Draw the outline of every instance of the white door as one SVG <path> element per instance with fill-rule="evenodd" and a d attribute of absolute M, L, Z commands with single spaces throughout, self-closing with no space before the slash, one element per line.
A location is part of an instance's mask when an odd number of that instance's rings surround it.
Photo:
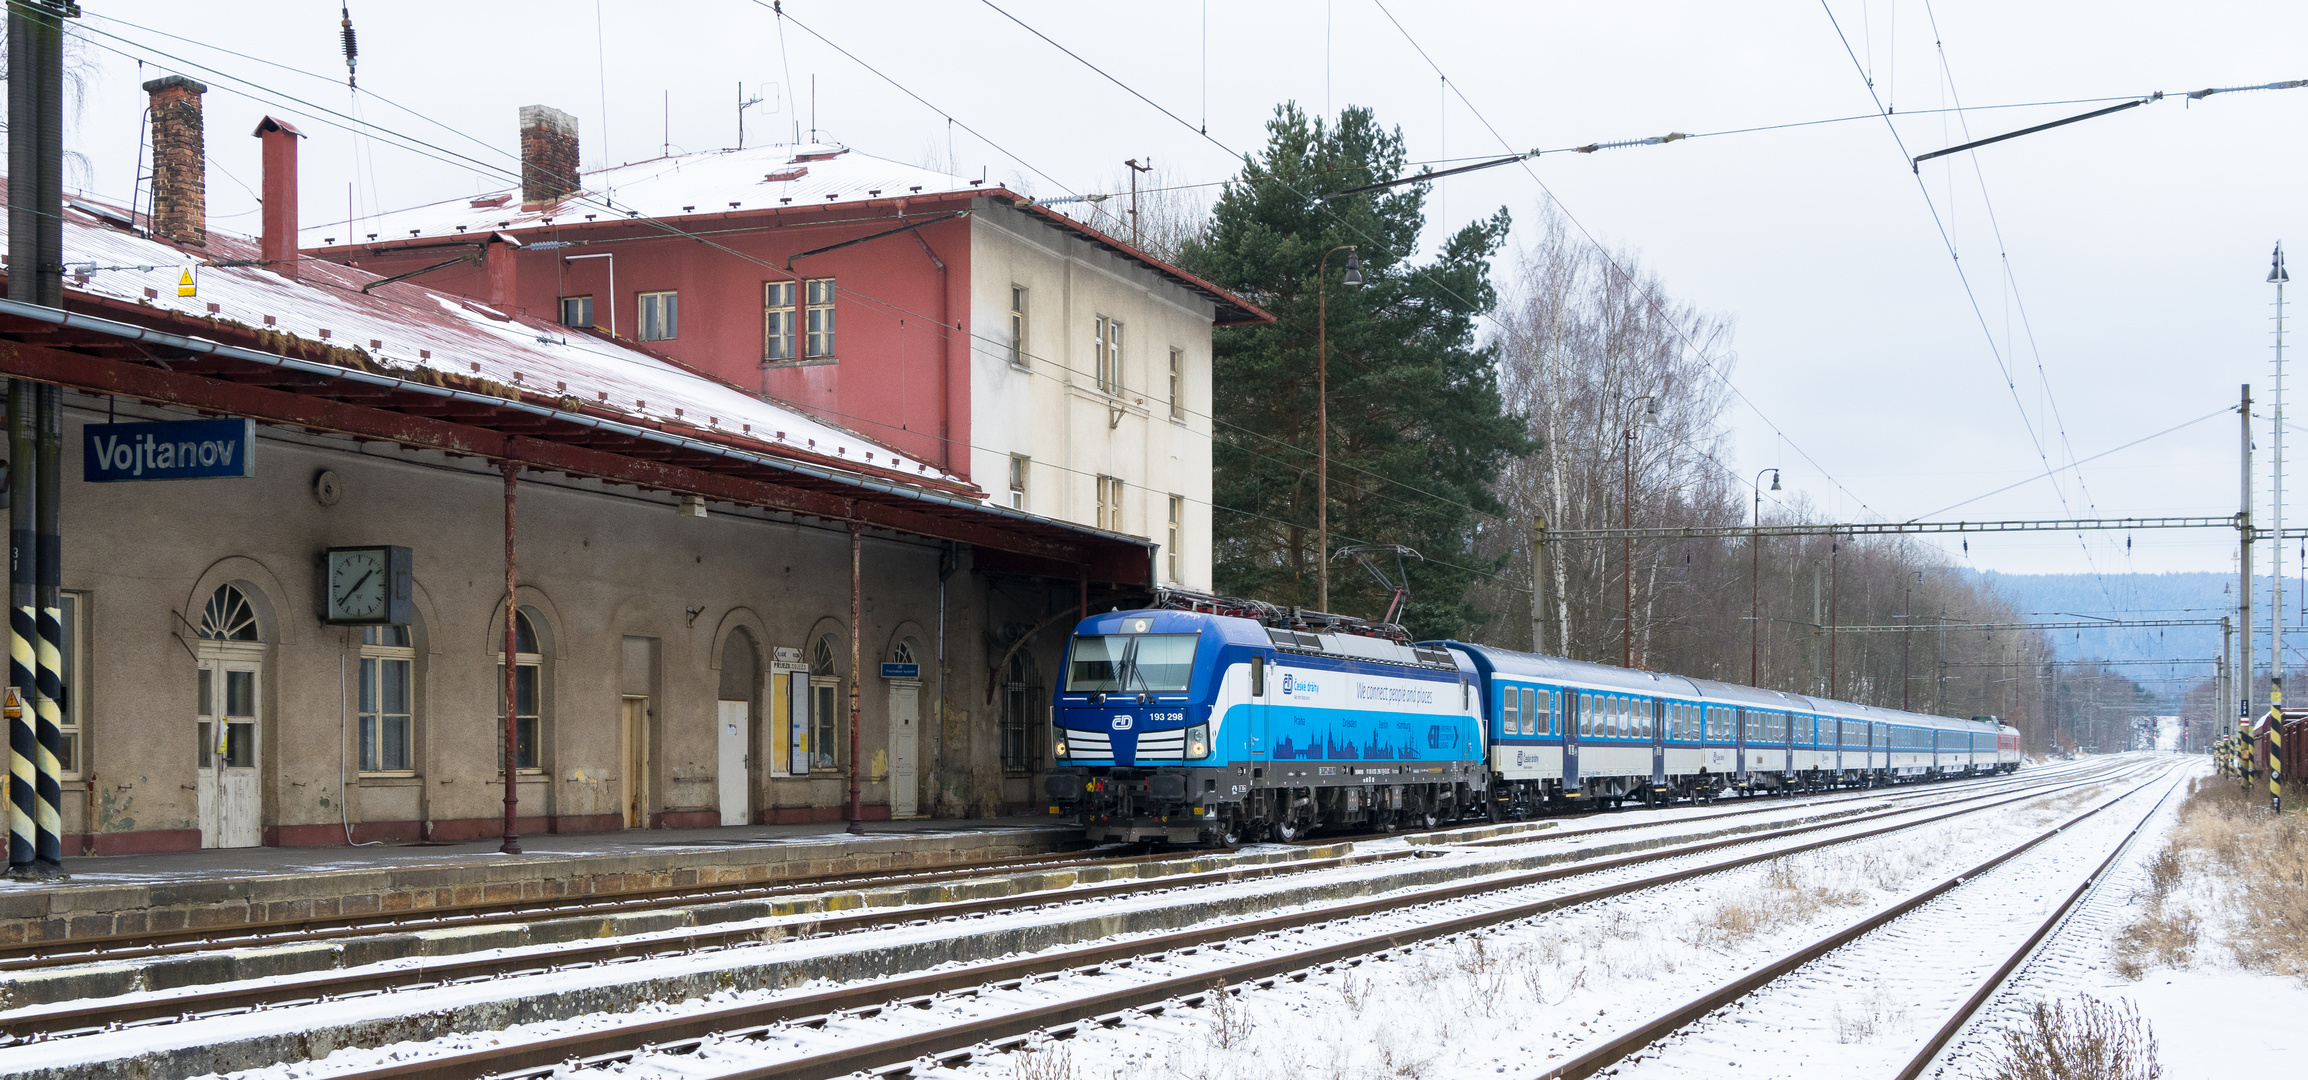
<path fill-rule="evenodd" d="M 789 768 L 792 775 L 806 777 L 811 773 L 811 748 L 809 744 L 811 697 L 812 683 L 805 670 L 795 670 L 789 677 Z"/>
<path fill-rule="evenodd" d="M 889 714 L 890 718 L 891 814 L 894 818 L 918 817 L 917 801 L 919 684 L 911 681 L 892 681 L 890 685 Z"/>
<path fill-rule="evenodd" d="M 199 660 L 196 725 L 197 811 L 203 847 L 253 847 L 262 844 L 261 786 L 258 756 L 260 661 L 208 656 Z"/>
<path fill-rule="evenodd" d="M 720 823 L 724 826 L 749 824 L 750 820 L 748 797 L 750 754 L 750 725 L 749 702 L 723 700 L 718 703 L 719 741 L 718 767 Z"/>

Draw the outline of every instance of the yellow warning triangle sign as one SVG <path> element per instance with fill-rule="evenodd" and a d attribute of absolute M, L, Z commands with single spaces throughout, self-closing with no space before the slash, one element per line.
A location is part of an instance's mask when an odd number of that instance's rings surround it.
<path fill-rule="evenodd" d="M 195 271 L 193 266 L 187 265 L 182 269 L 177 294 L 181 297 L 196 297 Z"/>

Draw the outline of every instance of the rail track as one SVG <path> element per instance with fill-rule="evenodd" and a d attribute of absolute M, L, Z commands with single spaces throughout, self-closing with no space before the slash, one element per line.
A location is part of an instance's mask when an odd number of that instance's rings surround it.
<path fill-rule="evenodd" d="M 895 1074 L 921 1058 L 947 1064 L 1043 1030 L 1062 1035 L 1085 1023 L 1118 1023 L 1124 1010 L 1153 1011 L 1203 1002 L 1215 987 L 1266 984 L 1403 946 L 1814 850 L 1896 833 L 2078 787 L 2103 785 L 2117 776 L 2094 775 L 2028 787 L 2016 794 L 1999 792 L 1952 800 L 1950 806 L 1874 810 L 1833 821 L 1778 828 L 1562 866 L 1410 890 L 1289 913 L 950 971 L 895 978 L 772 1000 L 731 1005 L 338 1074 L 358 1080 L 466 1080 L 478 1076 L 526 1077 L 569 1067 L 629 1061 L 639 1054 L 692 1053 L 709 1044 L 766 1039 L 823 1026 L 836 1018 L 924 1013 L 958 1001 L 982 1001 L 989 1012 L 1005 994 L 1051 979 L 1083 977 L 1138 965 L 1158 956 L 1219 955 L 1246 942 L 1270 941 L 1296 931 L 1536 885 L 1721 852 L 1700 864 L 1625 879 L 1335 943 L 1097 993 L 1069 995 L 1068 1001 L 1000 1012 L 890 1039 L 863 1041 L 729 1074 L 748 1077 L 834 1077 L 865 1069 Z"/>
<path fill-rule="evenodd" d="M 429 958 L 421 968 L 369 965 L 347 971 L 321 971 L 254 984 L 180 988 L 178 992 L 118 999 L 99 997 L 57 1005 L 0 1012 L 0 1044 L 68 1038 L 133 1026 L 537 974 L 670 954 L 693 954 L 799 939 L 997 915 L 1028 913 L 1052 906 L 1165 893 L 1412 858 L 1420 853 L 1408 847 L 1317 857 L 1276 864 L 1244 865 L 1144 879 L 1073 885 L 1029 893 L 865 911 L 830 911 L 790 917 L 771 926 L 752 920 L 560 944 L 544 948 L 451 959 Z M 1538 843 L 1715 821 L 1747 814 L 1801 809 L 1814 803 L 1784 802 L 1769 806 L 1661 821 L 1612 824 L 1565 832 L 1542 830 L 1474 841 L 1466 846 Z M 1927 800 L 1983 798 L 2006 789 L 2040 786 L 2040 781 L 2016 783 L 2007 780 L 1985 792 L 1946 786 L 1875 797 L 1875 805 Z M 1103 861 L 1109 865 L 1152 857 L 1141 855 Z"/>
<path fill-rule="evenodd" d="M 1640 1024 L 1537 1075 L 1544 1080 L 1576 1080 L 1621 1065 L 1679 1031 L 1734 1006 L 1830 954 L 1916 914 L 1928 904 L 2060 836 L 2079 823 L 2123 803 L 2139 791 L 2173 778 L 2169 770 L 1982 862 L 1950 876 L 1892 906 L 1853 923 Z M 2168 786 L 2092 870 L 2003 961 L 1996 971 L 1968 995 L 1896 1073 L 1897 1080 L 1915 1080 L 1927 1070 L 1947 1043 L 2003 983 L 2013 970 L 2052 932 L 2134 841 L 2175 789 Z M 1657 1057 L 1670 1055 L 1672 1050 L 1658 1050 Z"/>

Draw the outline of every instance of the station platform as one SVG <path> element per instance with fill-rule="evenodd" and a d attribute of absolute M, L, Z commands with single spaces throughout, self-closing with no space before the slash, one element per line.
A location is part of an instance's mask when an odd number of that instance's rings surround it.
<path fill-rule="evenodd" d="M 496 838 L 457 843 L 293 848 L 247 848 L 67 858 L 65 877 L 45 880 L 0 879 L 0 947 L 187 930 L 214 929 L 728 884 L 931 868 L 1056 851 L 1081 844 L 1081 831 L 1033 815 L 989 820 L 887 820 L 866 822 L 864 835 L 850 835 L 844 822 L 522 836 L 522 855 L 502 854 Z"/>

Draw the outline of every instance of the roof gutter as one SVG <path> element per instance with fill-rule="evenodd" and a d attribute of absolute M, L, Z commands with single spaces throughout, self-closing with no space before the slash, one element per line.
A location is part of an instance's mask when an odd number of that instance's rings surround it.
<path fill-rule="evenodd" d="M 367 385 L 501 408 L 808 478 L 860 488 L 929 505 L 986 514 L 1029 524 L 1053 527 L 1087 537 L 1151 547 L 1153 542 L 1039 517 L 995 505 L 934 494 L 852 474 L 844 474 L 719 445 L 655 429 L 519 401 L 370 372 L 307 361 L 7 299 L 0 299 L 0 313 L 135 341 Z"/>

